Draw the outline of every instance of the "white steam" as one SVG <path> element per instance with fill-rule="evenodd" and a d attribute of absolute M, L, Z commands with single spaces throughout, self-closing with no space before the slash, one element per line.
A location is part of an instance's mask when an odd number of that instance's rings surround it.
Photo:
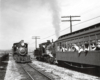
<path fill-rule="evenodd" d="M 49 3 L 51 11 L 52 11 L 52 20 L 53 18 L 52 22 L 53 26 L 55 29 L 55 33 L 57 37 L 58 38 L 60 34 L 60 10 L 57 0 L 44 0 Z"/>
<path fill-rule="evenodd" d="M 50 2 L 50 6 L 52 10 L 52 16 L 53 22 L 52 22 L 54 26 L 55 30 L 55 31 L 57 38 L 59 37 L 60 29 L 60 17 L 59 10 L 60 10 L 56 0 L 49 0 Z"/>

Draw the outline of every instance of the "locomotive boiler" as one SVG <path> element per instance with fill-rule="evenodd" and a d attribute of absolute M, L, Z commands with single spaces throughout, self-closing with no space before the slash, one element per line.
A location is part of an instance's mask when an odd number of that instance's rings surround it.
<path fill-rule="evenodd" d="M 46 42 L 39 44 L 39 49 L 38 47 L 35 51 L 34 49 L 34 56 L 35 56 L 37 60 L 43 61 L 49 63 L 56 63 L 57 62 L 55 57 L 55 53 L 54 42 L 50 42 L 48 39 L 47 42 Z"/>
<path fill-rule="evenodd" d="M 31 62 L 30 54 L 29 56 L 28 53 L 28 44 L 23 42 L 25 41 L 23 40 L 19 41 L 21 42 L 15 43 L 14 43 L 12 48 L 13 52 L 13 57 L 16 62 Z"/>

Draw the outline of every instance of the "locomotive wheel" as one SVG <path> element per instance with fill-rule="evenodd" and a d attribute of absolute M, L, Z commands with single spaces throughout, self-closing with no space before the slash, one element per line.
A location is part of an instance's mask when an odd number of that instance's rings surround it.
<path fill-rule="evenodd" d="M 50 63 L 53 64 L 54 63 L 54 59 L 51 57 L 50 59 Z"/>
<path fill-rule="evenodd" d="M 48 55 L 46 58 L 46 62 L 49 63 L 50 63 L 50 57 Z"/>
<path fill-rule="evenodd" d="M 50 63 L 50 58 L 47 58 L 46 62 L 49 63 Z"/>
<path fill-rule="evenodd" d="M 42 58 L 38 57 L 38 60 L 41 61 L 41 59 Z"/>

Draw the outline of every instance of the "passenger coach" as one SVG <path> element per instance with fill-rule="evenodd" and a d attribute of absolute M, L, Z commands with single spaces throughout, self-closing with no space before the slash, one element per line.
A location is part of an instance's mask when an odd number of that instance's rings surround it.
<path fill-rule="evenodd" d="M 66 62 L 64 63 L 72 65 L 74 64 L 89 65 L 96 66 L 100 67 L 100 23 L 93 25 L 83 29 L 67 34 L 59 37 L 57 41 L 55 42 L 56 44 L 56 57 L 59 63 L 60 62 Z"/>

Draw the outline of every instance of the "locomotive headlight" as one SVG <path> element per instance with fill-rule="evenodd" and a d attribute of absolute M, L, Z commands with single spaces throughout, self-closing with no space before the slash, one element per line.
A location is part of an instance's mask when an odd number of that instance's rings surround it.
<path fill-rule="evenodd" d="M 25 55 L 26 53 L 26 49 L 22 47 L 20 47 L 19 50 L 20 55 Z"/>

